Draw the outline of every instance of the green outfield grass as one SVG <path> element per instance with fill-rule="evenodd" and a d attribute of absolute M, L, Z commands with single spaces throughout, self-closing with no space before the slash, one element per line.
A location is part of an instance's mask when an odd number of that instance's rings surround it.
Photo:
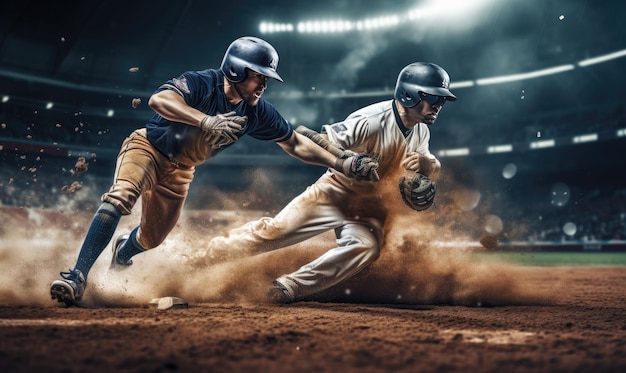
<path fill-rule="evenodd" d="M 626 266 L 626 252 L 618 252 L 614 253 L 602 252 L 493 252 L 489 253 L 476 253 L 477 257 L 483 259 L 492 259 L 516 264 L 532 266 Z"/>

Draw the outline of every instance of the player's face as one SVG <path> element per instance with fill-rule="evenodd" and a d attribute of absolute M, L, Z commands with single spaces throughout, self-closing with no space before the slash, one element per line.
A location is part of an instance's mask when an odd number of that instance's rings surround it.
<path fill-rule="evenodd" d="M 444 97 L 436 96 L 427 96 L 422 97 L 419 104 L 409 109 L 409 117 L 413 123 L 421 122 L 429 125 L 434 123 L 437 119 L 438 115 L 446 101 Z"/>
<path fill-rule="evenodd" d="M 243 101 L 252 106 L 256 106 L 259 100 L 267 86 L 268 77 L 248 69 L 247 70 L 247 78 L 241 82 L 234 84 L 234 88 Z"/>

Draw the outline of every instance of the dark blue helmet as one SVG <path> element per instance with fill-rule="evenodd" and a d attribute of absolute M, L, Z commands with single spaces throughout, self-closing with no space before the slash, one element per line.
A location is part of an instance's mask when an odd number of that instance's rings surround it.
<path fill-rule="evenodd" d="M 228 80 L 232 82 L 240 82 L 246 79 L 247 75 L 245 69 L 247 68 L 251 70 L 282 82 L 283 81 L 277 72 L 279 57 L 277 51 L 270 44 L 263 40 L 255 37 L 241 37 L 231 43 L 224 56 L 220 69 Z"/>
<path fill-rule="evenodd" d="M 420 92 L 431 95 L 444 97 L 450 101 L 454 101 L 458 98 L 449 91 L 450 78 L 447 72 L 439 66 L 433 63 L 416 62 L 409 65 L 402 69 L 398 77 L 395 89 L 394 96 L 404 107 L 412 107 L 416 105 L 421 101 Z"/>

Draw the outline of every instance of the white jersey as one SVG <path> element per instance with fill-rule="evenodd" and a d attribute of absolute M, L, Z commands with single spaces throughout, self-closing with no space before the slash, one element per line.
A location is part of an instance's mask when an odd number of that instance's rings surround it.
<path fill-rule="evenodd" d="M 344 121 L 323 126 L 322 132 L 327 134 L 330 142 L 335 144 L 344 149 L 349 149 L 357 153 L 365 153 L 376 159 L 379 163 L 378 173 L 382 179 L 386 174 L 395 171 L 408 152 L 416 152 L 425 155 L 431 155 L 429 148 L 430 132 L 428 126 L 424 123 L 417 123 L 411 130 L 405 127 L 400 118 L 393 99 L 376 103 L 358 110 L 349 115 Z M 375 182 L 363 181 L 357 181 L 331 169 L 335 179 L 345 186 L 351 189 L 361 191 L 371 189 L 375 186 Z"/>
<path fill-rule="evenodd" d="M 230 231 L 226 237 L 213 237 L 207 250 L 198 256 L 202 258 L 234 258 L 273 250 L 300 242 L 329 231 L 335 231 L 337 246 L 294 272 L 279 277 L 275 280 L 287 291 L 290 298 L 299 299 L 321 291 L 352 277 L 378 258 L 382 244 L 383 228 L 387 214 L 384 203 L 371 203 L 377 198 L 385 197 L 383 182 L 385 176 L 391 177 L 401 170 L 401 162 L 408 152 L 418 152 L 426 155 L 430 154 L 428 147 L 430 133 L 426 124 L 418 123 L 411 129 L 406 128 L 401 121 L 393 100 L 374 104 L 354 112 L 342 122 L 323 126 L 331 142 L 345 149 L 368 154 L 378 159 L 381 182 L 357 181 L 331 169 L 296 197 L 273 218 L 265 217 Z M 395 186 L 395 203 L 403 204 Z"/>

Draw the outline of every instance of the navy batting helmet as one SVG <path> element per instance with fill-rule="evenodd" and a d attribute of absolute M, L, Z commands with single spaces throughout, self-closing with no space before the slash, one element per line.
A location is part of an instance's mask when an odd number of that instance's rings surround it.
<path fill-rule="evenodd" d="M 398 77 L 395 89 L 394 96 L 404 107 L 412 107 L 418 104 L 421 99 L 419 95 L 422 92 L 431 95 L 444 97 L 450 101 L 455 101 L 457 97 L 449 91 L 450 78 L 447 72 L 439 66 L 433 63 L 416 62 L 408 65 L 401 71 Z"/>
<path fill-rule="evenodd" d="M 283 81 L 277 72 L 279 57 L 277 51 L 268 43 L 260 38 L 252 37 L 241 37 L 231 43 L 224 56 L 220 69 L 228 80 L 232 82 L 240 82 L 246 79 L 247 75 L 245 69 L 247 68 L 251 70 L 282 82 Z"/>

